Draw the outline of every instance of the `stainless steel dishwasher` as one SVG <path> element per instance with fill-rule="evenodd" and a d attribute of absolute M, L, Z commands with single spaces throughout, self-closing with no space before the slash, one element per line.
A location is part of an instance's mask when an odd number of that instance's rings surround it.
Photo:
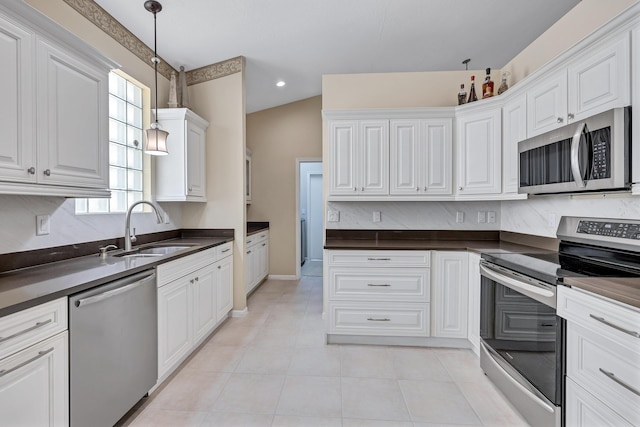
<path fill-rule="evenodd" d="M 157 379 L 157 295 L 155 270 L 147 270 L 72 296 L 69 300 L 70 371 L 70 426 L 75 427 L 111 427 L 154 386 Z"/>

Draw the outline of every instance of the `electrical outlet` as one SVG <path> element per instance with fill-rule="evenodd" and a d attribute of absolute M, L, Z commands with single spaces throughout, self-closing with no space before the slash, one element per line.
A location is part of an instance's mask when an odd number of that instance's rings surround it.
<path fill-rule="evenodd" d="M 37 215 L 36 218 L 36 235 L 48 235 L 50 232 L 50 215 Z"/>
<path fill-rule="evenodd" d="M 379 211 L 373 211 L 373 216 L 372 220 L 374 223 L 378 223 L 381 222 L 381 212 Z"/>
<path fill-rule="evenodd" d="M 485 211 L 479 211 L 478 214 L 478 223 L 486 223 L 487 220 L 486 216 L 487 216 Z"/>
<path fill-rule="evenodd" d="M 327 222 L 339 222 L 340 215 L 340 211 L 330 210 L 327 212 Z"/>
<path fill-rule="evenodd" d="M 456 223 L 463 223 L 464 221 L 464 212 L 458 211 L 456 213 Z"/>
<path fill-rule="evenodd" d="M 490 223 L 495 223 L 496 221 L 496 212 L 494 211 L 488 211 L 487 214 L 487 222 Z"/>

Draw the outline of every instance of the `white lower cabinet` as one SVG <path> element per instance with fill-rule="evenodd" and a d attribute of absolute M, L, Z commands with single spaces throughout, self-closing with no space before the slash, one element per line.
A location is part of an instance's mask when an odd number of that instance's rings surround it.
<path fill-rule="evenodd" d="M 473 350 L 479 357 L 480 345 L 480 311 L 481 289 L 480 261 L 481 257 L 479 253 L 469 252 L 468 257 L 468 305 L 468 320 L 467 325 L 468 331 L 468 339 L 471 344 Z"/>
<path fill-rule="evenodd" d="M 227 316 L 233 304 L 232 296 L 233 292 L 233 260 L 230 243 L 204 251 L 158 266 L 158 374 L 159 382 L 163 381 Z"/>
<path fill-rule="evenodd" d="M 635 308 L 582 291 L 560 286 L 558 290 L 558 314 L 567 320 L 566 348 L 567 360 L 567 401 L 566 406 L 567 426 L 618 425 L 640 425 L 640 372 L 640 340 L 637 336 L 640 332 L 640 310 Z"/>
<path fill-rule="evenodd" d="M 0 319 L 0 336 L 5 337 L 0 344 L 0 425 L 13 426 L 67 426 L 69 422 L 69 369 L 67 319 L 67 297 L 21 311 Z"/>
<path fill-rule="evenodd" d="M 245 278 L 246 293 L 248 294 L 254 290 L 268 275 L 269 267 L 269 231 L 262 231 L 247 237 L 246 241 Z"/>
<path fill-rule="evenodd" d="M 431 334 L 435 337 L 467 339 L 468 324 L 468 252 L 457 252 L 433 251 L 432 286 L 432 327 Z"/>
<path fill-rule="evenodd" d="M 325 251 L 326 275 L 328 318 L 327 333 L 338 335 L 356 335 L 398 337 L 428 337 L 430 321 L 429 303 L 430 299 L 430 253 L 426 251 L 380 251 L 333 250 Z"/>

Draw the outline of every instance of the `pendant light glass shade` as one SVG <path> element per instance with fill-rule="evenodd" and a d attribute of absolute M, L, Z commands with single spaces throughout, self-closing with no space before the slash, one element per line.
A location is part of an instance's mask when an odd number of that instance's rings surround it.
<path fill-rule="evenodd" d="M 168 153 L 166 141 L 169 134 L 167 132 L 157 128 L 153 128 L 145 130 L 146 134 L 146 147 L 144 152 L 150 155 L 156 155 L 158 156 L 167 155 Z"/>
<path fill-rule="evenodd" d="M 159 129 L 158 117 L 157 96 L 158 89 L 157 78 L 158 73 L 157 69 L 159 61 L 156 50 L 157 44 L 156 14 L 162 10 L 162 5 L 158 2 L 154 0 L 149 0 L 144 3 L 145 9 L 154 14 L 154 57 L 150 60 L 154 63 L 155 89 L 155 122 L 152 124 L 150 129 L 145 130 L 146 136 L 146 143 L 144 152 L 150 155 L 162 156 L 168 154 L 167 143 L 168 132 Z"/>

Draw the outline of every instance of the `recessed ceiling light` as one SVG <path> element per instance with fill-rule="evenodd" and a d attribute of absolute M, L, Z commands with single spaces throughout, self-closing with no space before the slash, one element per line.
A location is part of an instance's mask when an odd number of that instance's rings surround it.
<path fill-rule="evenodd" d="M 281 80 L 277 82 L 276 85 L 278 87 L 283 87 L 287 84 L 283 81 Z"/>

